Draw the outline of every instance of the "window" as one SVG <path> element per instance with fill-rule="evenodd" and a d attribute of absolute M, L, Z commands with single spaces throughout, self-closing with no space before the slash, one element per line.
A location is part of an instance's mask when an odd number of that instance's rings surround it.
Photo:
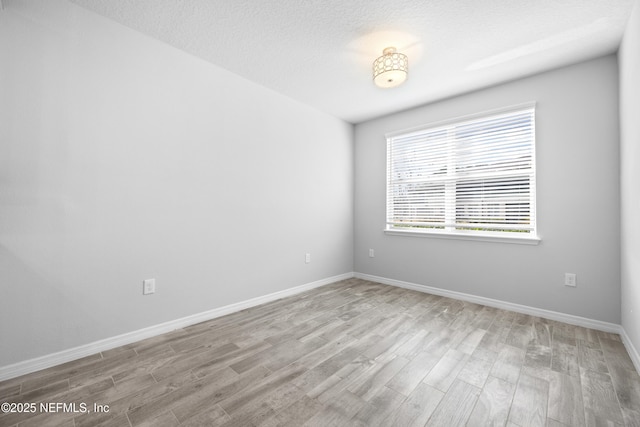
<path fill-rule="evenodd" d="M 502 238 L 523 243 L 537 241 L 535 214 L 535 106 L 531 105 L 480 117 L 466 118 L 417 130 L 387 135 L 387 232 L 396 232 L 472 238 Z"/>

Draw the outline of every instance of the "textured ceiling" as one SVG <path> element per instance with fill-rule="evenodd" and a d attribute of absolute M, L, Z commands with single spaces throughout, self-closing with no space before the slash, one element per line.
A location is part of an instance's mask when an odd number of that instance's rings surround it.
<path fill-rule="evenodd" d="M 70 0 L 75 3 L 131 28 L 156 38 L 264 86 L 350 122 L 357 122 L 523 76 L 617 51 L 634 0 L 396 0 L 392 2 L 377 0 Z M 409 78 L 405 84 L 395 89 L 379 89 L 372 84 L 371 63 L 388 46 L 394 46 L 409 57 Z"/>

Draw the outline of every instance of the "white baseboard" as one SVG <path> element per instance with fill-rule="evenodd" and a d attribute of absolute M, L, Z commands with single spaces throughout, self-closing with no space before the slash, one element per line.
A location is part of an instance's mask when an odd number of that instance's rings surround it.
<path fill-rule="evenodd" d="M 633 344 L 630 338 L 627 334 L 625 329 L 622 326 L 620 334 L 624 345 L 635 367 L 637 372 L 640 373 L 640 354 Z"/>
<path fill-rule="evenodd" d="M 354 277 L 354 273 L 350 272 L 316 281 L 280 291 L 214 309 L 149 327 L 101 340 L 80 346 L 6 366 L 0 367 L 0 381 L 5 380 L 37 371 L 81 358 L 87 356 L 169 332 L 262 304 L 273 301 L 332 283 Z"/>
<path fill-rule="evenodd" d="M 619 334 L 622 329 L 620 325 L 586 318 L 558 312 L 537 308 L 479 296 L 423 285 L 355 272 L 355 277 L 371 281 L 389 285 L 418 291 L 484 305 L 530 315 L 602 331 Z"/>

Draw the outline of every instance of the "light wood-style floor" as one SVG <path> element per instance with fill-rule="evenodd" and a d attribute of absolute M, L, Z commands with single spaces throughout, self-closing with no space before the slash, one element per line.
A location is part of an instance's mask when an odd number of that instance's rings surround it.
<path fill-rule="evenodd" d="M 94 403 L 110 408 L 108 413 L 41 412 L 0 414 L 0 426 L 297 426 L 423 426 L 640 426 L 640 379 L 618 336 L 535 317 L 361 280 L 350 279 L 32 374 L 0 383 L 0 401 L 12 403 L 76 403 L 76 410 L 94 410 Z"/>

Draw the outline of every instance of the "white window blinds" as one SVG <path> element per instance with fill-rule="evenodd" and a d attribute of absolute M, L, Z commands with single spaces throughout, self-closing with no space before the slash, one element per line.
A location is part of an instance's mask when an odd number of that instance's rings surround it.
<path fill-rule="evenodd" d="M 535 118 L 533 105 L 528 107 L 479 118 L 469 119 L 388 137 L 387 194 L 387 230 L 396 230 L 490 235 L 518 234 L 518 236 L 535 235 Z"/>

